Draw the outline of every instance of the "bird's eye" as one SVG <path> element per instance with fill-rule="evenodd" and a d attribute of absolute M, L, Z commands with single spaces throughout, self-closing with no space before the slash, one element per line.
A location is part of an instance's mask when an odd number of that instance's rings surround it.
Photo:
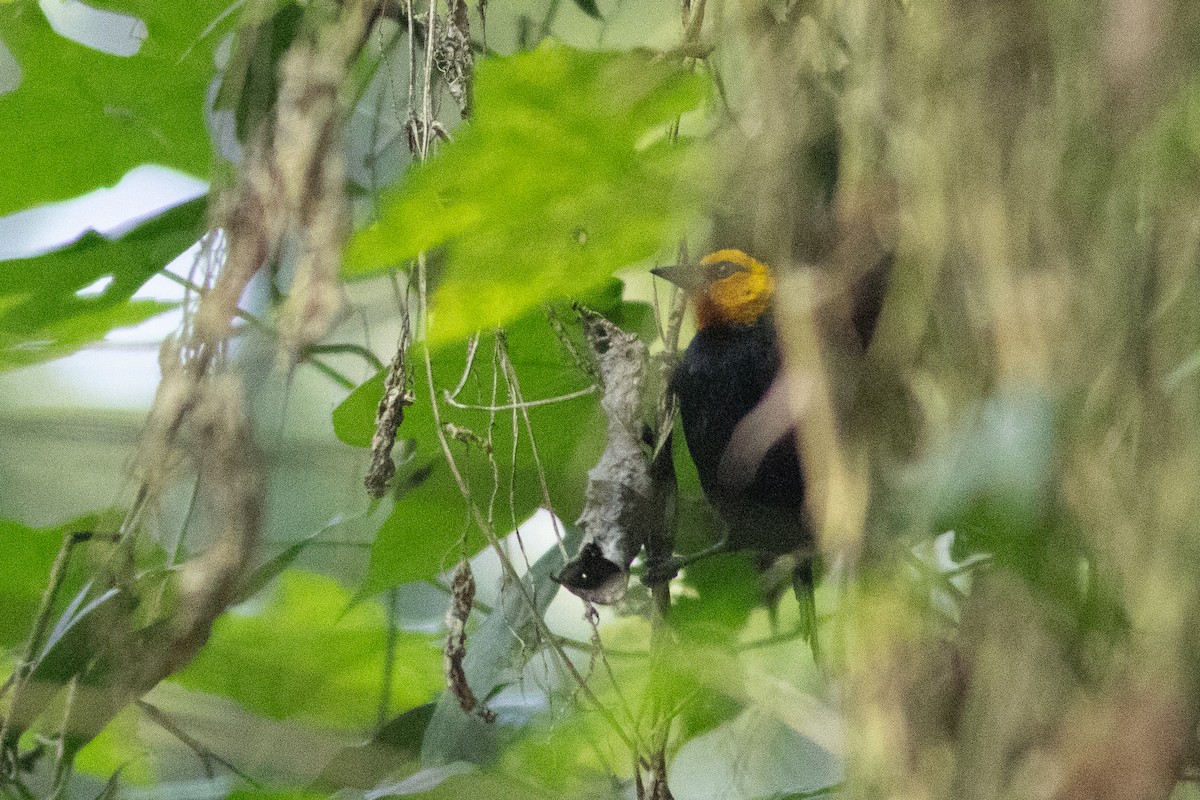
<path fill-rule="evenodd" d="M 710 270 L 710 279 L 714 281 L 722 280 L 731 276 L 736 272 L 741 271 L 739 266 L 730 262 L 721 262 L 712 266 Z"/>

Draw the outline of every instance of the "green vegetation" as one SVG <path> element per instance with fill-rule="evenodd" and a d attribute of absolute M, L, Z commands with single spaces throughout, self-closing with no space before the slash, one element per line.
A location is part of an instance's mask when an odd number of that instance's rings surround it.
<path fill-rule="evenodd" d="M 730 4 L 536 0 L 507 3 L 248 0 L 244 3 L 90 2 L 146 29 L 132 56 L 100 52 L 57 31 L 51 2 L 0 1 L 0 105 L 5 160 L 0 215 L 24 211 L 110 185 L 142 163 L 170 167 L 210 181 L 210 191 L 107 238 L 93 231 L 48 254 L 0 262 L 0 379 L 4 382 L 0 527 L 0 786 L 6 797 L 450 798 L 1193 797 L 1200 763 L 1200 535 L 1200 20 L 1182 0 L 1082 4 L 1061 0 L 824 0 Z M 720 535 L 666 403 L 666 378 L 689 334 L 680 299 L 647 272 L 727 246 L 749 251 L 779 273 L 775 311 L 823 570 L 816 591 L 820 647 L 809 647 L 792 591 L 769 603 L 763 586 L 788 571 L 737 553 L 695 563 L 666 588 L 648 589 L 637 561 L 624 600 L 597 616 L 555 582 L 590 532 L 578 528 L 615 413 L 579 308 L 596 312 L 649 345 L 642 394 L 632 390 L 645 469 L 673 460 L 679 488 L 660 520 L 682 553 L 702 549 Z M 172 309 L 184 316 L 159 353 L 160 391 L 137 424 L 58 392 L 39 369 L 64 356 L 96 357 L 109 333 Z M 847 340 L 849 296 L 885 266 L 889 275 L 877 333 L 864 353 Z M 132 298 L 199 241 L 182 303 Z"/>

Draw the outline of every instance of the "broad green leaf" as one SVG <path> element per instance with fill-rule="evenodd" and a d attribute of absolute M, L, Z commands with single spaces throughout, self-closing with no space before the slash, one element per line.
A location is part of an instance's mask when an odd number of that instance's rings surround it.
<path fill-rule="evenodd" d="M 750 554 L 743 552 L 717 555 L 697 561 L 686 569 L 686 583 L 695 591 L 693 595 L 679 598 L 672 607 L 671 622 L 685 640 L 706 645 L 731 644 L 753 609 L 762 605 L 762 575 L 752 566 Z M 784 602 L 792 601 L 789 596 Z"/>
<path fill-rule="evenodd" d="M 667 143 L 662 137 L 670 120 L 699 106 L 707 96 L 708 78 L 643 52 L 586 52 L 551 43 L 529 53 L 482 61 L 476 77 L 476 114 L 431 163 L 410 173 L 398 192 L 387 200 L 379 220 L 353 237 L 345 262 L 348 275 L 370 274 L 416 256 L 419 252 L 446 245 L 447 268 L 433 299 L 432 341 L 459 340 L 477 328 L 504 324 L 547 300 L 586 292 L 604 283 L 617 269 L 654 255 L 678 235 L 699 199 L 702 163 L 695 143 Z"/>
<path fill-rule="evenodd" d="M 555 719 L 546 714 L 522 729 L 514 742 L 507 747 L 499 762 L 497 772 L 509 776 L 518 776 L 552 797 L 615 797 L 629 796 L 620 791 L 618 780 L 629 781 L 631 777 L 629 764 L 611 760 L 609 754 L 624 753 L 628 750 L 612 729 L 601 720 L 598 714 L 581 710 Z M 599 681 L 593 681 L 593 688 L 611 708 L 618 708 L 621 699 Z M 618 667 L 620 677 L 628 672 Z M 632 686 L 622 686 L 622 692 L 628 691 Z"/>
<path fill-rule="evenodd" d="M 115 327 L 137 323 L 170 308 L 171 304 L 148 301 L 130 301 L 130 297 L 149 279 L 197 240 L 202 231 L 206 202 L 203 197 L 176 207 L 140 225 L 113 241 L 91 231 L 72 245 L 44 256 L 0 262 L 0 371 L 67 355 L 89 343 L 99 340 Z M 106 276 L 112 281 L 97 295 L 80 296 L 76 293 Z"/>
<path fill-rule="evenodd" d="M 62 528 L 34 529 L 9 520 L 1 520 L 0 525 L 0 548 L 4 552 L 5 575 L 0 584 L 0 607 L 4 607 L 4 613 L 0 615 L 0 646 L 7 647 L 20 643 L 28 636 L 54 560 L 63 542 Z"/>
<path fill-rule="evenodd" d="M 347 787 L 370 789 L 390 776 L 413 773 L 417 770 L 422 740 L 435 708 L 434 702 L 408 710 L 389 721 L 364 744 L 345 748 L 327 763 L 314 785 L 329 793 Z"/>
<path fill-rule="evenodd" d="M 327 800 L 328 794 L 300 788 L 240 788 L 227 795 L 226 800 Z"/>
<path fill-rule="evenodd" d="M 405 777 L 385 780 L 365 793 L 364 800 L 381 800 L 388 797 L 419 797 L 436 788 L 448 779 L 457 776 L 474 772 L 476 767 L 466 762 L 455 762 L 445 765 L 420 769 Z"/>
<path fill-rule="evenodd" d="M 5 165 L 5 180 L 0 183 L 0 215 L 73 196 L 113 183 L 132 168 L 143 163 L 157 163 L 203 177 L 209 175 L 210 143 L 204 116 L 208 87 L 216 72 L 213 53 L 226 32 L 233 26 L 236 15 L 221 16 L 232 5 L 230 0 L 200 0 L 183 4 L 132 0 L 107 0 L 93 5 L 142 19 L 149 33 L 137 54 L 124 58 L 95 50 L 56 34 L 34 0 L 0 4 L 0 36 L 20 66 L 22 81 L 15 90 L 0 97 L 0 129 L 6 131 L 0 157 Z"/>
<path fill-rule="evenodd" d="M 210 640 L 197 658 L 173 679 L 186 687 L 226 696 L 259 713 L 277 719 L 295 718 L 356 730 L 373 721 L 379 701 L 387 627 L 383 610 L 374 603 L 359 603 L 346 612 L 351 595 L 330 579 L 306 572 L 289 571 L 282 574 L 277 594 L 261 612 L 252 616 L 228 613 L 217 620 Z M 439 643 L 426 634 L 398 633 L 391 702 L 394 707 L 411 708 L 428 701 L 443 683 Z"/>
<path fill-rule="evenodd" d="M 372 543 L 367 575 L 360 589 L 359 597 L 370 597 L 399 584 L 432 578 L 455 561 L 455 552 L 460 535 L 468 526 L 463 498 L 444 463 L 436 463 L 428 481 L 394 505 L 380 526 Z M 468 550 L 477 550 L 485 543 L 480 532 L 472 527 L 466 546 Z M 483 477 L 479 470 L 466 467 L 469 478 Z M 474 465 L 478 458 L 472 457 L 461 461 Z"/>
<path fill-rule="evenodd" d="M 840 796 L 834 791 L 838 782 L 844 777 L 845 768 L 840 758 L 782 722 L 769 712 L 782 702 L 776 697 L 775 704 L 766 706 L 764 710 L 750 710 L 715 730 L 685 742 L 675 757 L 670 775 L 672 789 L 678 796 L 709 800 L 733 796 L 758 800 L 775 800 Z"/>
<path fill-rule="evenodd" d="M 486 798 L 490 800 L 552 800 L 559 800 L 563 796 L 545 791 L 522 776 L 481 771 L 475 771 L 450 776 L 436 786 L 418 794 L 406 795 L 423 800 L 462 800 L 462 798 Z M 617 795 L 590 795 L 603 800 Z"/>
<path fill-rule="evenodd" d="M 478 549 L 483 543 L 480 532 L 468 523 L 463 497 L 442 455 L 429 399 L 421 344 L 410 352 L 416 402 L 408 408 L 398 435 L 413 442 L 413 458 L 397 472 L 398 484 L 427 471 L 429 477 L 397 502 L 373 542 L 368 576 L 362 590 L 367 596 L 402 582 L 430 578 L 445 568 L 464 530 L 469 530 L 468 550 Z M 510 406 L 514 401 L 501 374 L 495 399 L 492 395 L 494 334 L 481 336 L 472 372 L 455 402 L 477 408 L 458 408 L 443 395 L 460 383 L 468 360 L 464 343 L 438 347 L 430 357 L 442 420 L 485 439 L 491 429 L 492 450 L 499 472 L 499 490 L 488 454 L 479 443 L 453 442 L 452 452 L 477 501 L 485 506 L 496 489 L 495 524 L 504 534 L 544 503 L 541 481 L 523 415 L 509 407 L 494 414 L 478 406 Z M 604 424 L 595 393 L 527 409 L 550 497 L 559 516 L 570 521 L 580 513 L 587 469 L 594 465 L 604 445 Z M 525 402 L 552 399 L 587 389 L 593 382 L 572 361 L 541 309 L 514 321 L 506 333 L 507 347 Z M 382 372 L 356 389 L 334 412 L 334 430 L 343 441 L 360 447 L 369 444 L 383 385 Z M 620 302 L 621 283 L 612 280 L 602 291 L 588 298 L 588 303 L 626 328 L 644 332 L 650 315 L 646 305 Z M 566 329 L 578 329 L 577 315 L 564 305 L 556 311 Z M 513 449 L 514 421 L 517 429 L 515 461 Z"/>
<path fill-rule="evenodd" d="M 512 682 L 519 673 L 520 658 L 530 658 L 529 643 L 538 641 L 536 620 L 542 617 L 560 587 L 552 578 L 561 571 L 564 561 L 560 548 L 552 547 L 536 561 L 522 581 L 536 607 L 530 608 L 515 585 L 502 592 L 498 604 L 470 637 L 463 666 L 467 682 L 478 697 L 486 698 L 506 683 Z M 456 699 L 444 691 L 438 701 L 426 731 L 421 753 L 421 762 L 428 767 L 458 762 L 483 763 L 491 760 L 499 746 L 498 725 L 483 722 L 478 716 L 463 712 Z M 564 539 L 565 548 L 569 553 L 577 550 L 582 537 L 581 529 L 570 527 Z"/>
<path fill-rule="evenodd" d="M 4 578 L 0 583 L 0 648 L 12 646 L 26 640 L 39 607 L 55 560 L 67 533 L 95 529 L 102 513 L 88 515 L 58 526 L 33 529 L 13 520 L 0 520 L 0 552 L 4 552 Z M 68 579 L 64 582 L 52 614 L 57 614 L 82 587 L 82 564 L 88 559 L 77 552 L 69 565 Z"/>
<path fill-rule="evenodd" d="M 46 324 L 24 338 L 9 336 L 7 331 L 0 330 L 0 370 L 15 368 L 67 356 L 85 346 L 102 338 L 111 330 L 138 324 L 175 307 L 173 303 L 154 301 L 131 301 L 121 305 L 97 308 Z"/>
<path fill-rule="evenodd" d="M 151 784 L 154 776 L 148 748 L 143 745 L 139 737 L 139 727 L 141 712 L 134 706 L 122 710 L 102 731 L 76 754 L 74 767 L 80 772 L 104 778 L 119 772 L 121 782 L 128 785 L 146 786 Z"/>

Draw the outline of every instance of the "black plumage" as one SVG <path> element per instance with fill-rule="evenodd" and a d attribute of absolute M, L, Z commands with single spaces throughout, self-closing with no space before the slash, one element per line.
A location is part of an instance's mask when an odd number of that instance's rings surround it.
<path fill-rule="evenodd" d="M 742 467 L 731 466 L 730 447 L 744 446 L 745 431 L 737 427 L 756 408 L 773 385 L 781 366 L 771 317 L 768 313 L 749 325 L 711 323 L 697 332 L 672 376 L 672 388 L 678 398 L 686 442 L 700 477 L 703 492 L 728 525 L 727 548 L 753 550 L 769 557 L 791 552 L 812 540 L 803 516 L 804 483 L 794 436 L 785 422 L 773 436 L 766 453 Z"/>

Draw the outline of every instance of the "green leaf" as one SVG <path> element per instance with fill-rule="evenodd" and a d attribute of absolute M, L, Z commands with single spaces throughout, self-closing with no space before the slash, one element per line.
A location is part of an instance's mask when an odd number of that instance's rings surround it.
<path fill-rule="evenodd" d="M 836 796 L 837 782 L 843 777 L 845 768 L 840 758 L 786 724 L 771 712 L 775 706 L 768 702 L 757 709 L 751 710 L 705 735 L 688 740 L 676 754 L 671 775 L 672 788 L 680 797 L 713 798 L 727 796 L 716 787 L 727 785 L 737 787 L 736 796 L 758 800 L 779 800 Z"/>
<path fill-rule="evenodd" d="M 0 583 L 0 607 L 4 607 L 4 613 L 0 615 L 0 646 L 11 646 L 19 643 L 27 637 L 52 565 L 63 541 L 62 528 L 34 529 L 10 520 L 0 520 L 0 547 L 5 555 L 5 578 Z"/>
<path fill-rule="evenodd" d="M 685 576 L 687 585 L 694 589 L 695 595 L 679 598 L 672 608 L 671 622 L 684 638 L 692 642 L 714 645 L 721 643 L 731 644 L 753 610 L 762 605 L 761 576 L 753 566 L 750 553 L 744 552 L 724 553 L 700 560 L 688 567 Z"/>
<path fill-rule="evenodd" d="M 613 731 L 595 714 L 578 712 L 570 715 L 559 715 L 556 719 L 545 713 L 518 732 L 516 740 L 505 749 L 495 773 L 516 777 L 551 797 L 596 798 L 629 796 L 620 792 L 617 779 L 629 779 L 628 765 L 609 762 L 598 753 L 623 753 L 627 749 Z M 606 702 L 619 703 L 620 697 L 600 686 L 598 681 L 592 684 Z"/>
<path fill-rule="evenodd" d="M 93 530 L 108 512 L 96 512 L 60 525 L 44 528 L 32 528 L 11 520 L 0 520 L 0 552 L 4 553 L 5 577 L 0 583 L 0 607 L 5 610 L 0 616 L 0 647 L 7 647 L 26 641 L 47 584 L 53 564 L 68 532 Z M 82 586 L 85 557 L 77 553 L 69 565 L 68 577 L 60 590 L 54 612 L 60 611 Z"/>
<path fill-rule="evenodd" d="M 132 229 L 114 241 L 90 231 L 72 245 L 44 256 L 0 262 L 0 371 L 67 355 L 89 343 L 99 340 L 115 327 L 135 324 L 174 306 L 170 304 L 129 299 L 143 284 L 197 240 L 202 231 L 207 200 L 201 198 L 180 205 Z M 96 296 L 80 296 L 76 293 L 108 275 L 113 280 Z"/>
<path fill-rule="evenodd" d="M 425 800 L 462 800 L 462 798 L 485 798 L 492 800 L 556 800 L 563 796 L 543 791 L 522 776 L 475 771 L 462 774 L 452 774 L 433 787 L 412 796 Z M 426 771 L 430 773 L 444 773 L 448 771 L 434 768 Z M 606 795 L 592 795 L 603 799 Z"/>
<path fill-rule="evenodd" d="M 74 765 L 79 772 L 101 777 L 111 777 L 109 787 L 119 774 L 122 784 L 138 786 L 147 786 L 152 784 L 154 777 L 149 749 L 142 744 L 139 734 L 141 713 L 136 707 L 130 706 L 121 711 L 101 732 L 76 754 Z"/>
<path fill-rule="evenodd" d="M 227 795 L 226 800 L 327 800 L 327 793 L 297 788 L 254 788 L 240 788 Z"/>
<path fill-rule="evenodd" d="M 604 283 L 617 269 L 652 256 L 682 231 L 700 196 L 702 161 L 693 142 L 645 141 L 679 115 L 697 108 L 708 96 L 708 78 L 643 52 L 586 52 L 549 44 L 531 52 L 481 62 L 476 78 L 476 115 L 434 161 L 415 171 L 387 202 L 378 221 L 353 237 L 347 255 L 347 275 L 370 274 L 445 244 L 448 268 L 433 297 L 432 342 L 459 340 L 478 328 L 504 324 L 547 300 L 581 294 Z"/>
<path fill-rule="evenodd" d="M 387 627 L 383 610 L 374 603 L 359 603 L 346 612 L 351 596 L 332 580 L 307 572 L 287 571 L 281 577 L 277 596 L 257 615 L 226 614 L 216 621 L 211 639 L 197 658 L 173 680 L 187 687 L 228 697 L 257 712 L 276 719 L 297 718 L 349 729 L 359 729 L 373 720 L 379 700 Z M 400 632 L 397 636 L 392 706 L 409 709 L 428 701 L 442 684 L 441 654 L 437 642 L 427 635 Z"/>
<path fill-rule="evenodd" d="M 314 785 L 327 793 L 347 787 L 368 789 L 378 784 L 390 775 L 408 774 L 417 770 L 422 740 L 435 708 L 433 702 L 409 710 L 390 720 L 365 744 L 344 748 L 326 764 Z"/>
<path fill-rule="evenodd" d="M 536 561 L 522 580 L 534 602 L 534 608 L 530 608 L 515 585 L 501 592 L 498 604 L 469 638 L 463 667 L 467 682 L 477 697 L 486 698 L 499 688 L 517 679 L 522 654 L 529 658 L 528 643 L 538 640 L 535 620 L 542 618 L 559 588 L 553 577 L 560 572 L 564 564 L 562 550 L 553 546 Z M 483 763 L 492 759 L 499 747 L 498 725 L 483 722 L 477 715 L 464 713 L 457 700 L 447 692 L 442 692 L 427 728 L 421 752 L 421 761 L 426 766 L 444 765 L 457 761 Z M 579 528 L 569 527 L 564 538 L 564 547 L 569 552 L 576 552 L 583 534 Z"/>
<path fill-rule="evenodd" d="M 0 183 L 0 215 L 111 185 L 137 164 L 156 163 L 203 177 L 209 174 L 210 144 L 204 113 L 208 85 L 215 74 L 214 51 L 237 15 L 219 19 L 231 0 L 203 0 L 182 4 L 132 0 L 108 0 L 93 5 L 143 19 L 149 34 L 136 54 L 127 58 L 97 51 L 55 33 L 35 1 L 21 0 L 0 5 L 0 30 L 4 42 L 21 68 L 21 82 L 15 90 L 0 97 L 0 128 L 6 132 L 0 154 L 5 167 L 5 180 Z"/>
<path fill-rule="evenodd" d="M 369 571 L 361 593 L 368 596 L 403 582 L 429 578 L 443 570 L 463 531 L 469 528 L 469 550 L 483 546 L 482 534 L 467 522 L 463 497 L 442 455 L 429 399 L 421 344 L 410 352 L 416 400 L 406 411 L 399 435 L 410 440 L 413 456 L 398 468 L 396 481 L 401 484 L 427 472 L 429 476 L 397 502 L 373 541 Z M 478 406 L 513 404 L 500 375 L 496 398 L 492 398 L 494 333 L 481 337 L 472 371 L 455 402 L 477 408 L 460 408 L 447 401 L 443 393 L 459 385 L 467 364 L 466 344 L 443 345 L 432 353 L 431 362 L 442 420 L 485 439 L 491 430 L 492 450 L 500 476 L 494 518 L 504 534 L 544 503 L 541 480 L 522 414 L 510 408 L 492 413 Z M 574 519 L 581 510 L 587 470 L 595 464 L 604 445 L 604 423 L 595 393 L 527 409 L 546 483 L 557 513 L 564 519 Z M 576 367 L 551 326 L 544 311 L 537 310 L 512 323 L 506 334 L 507 347 L 525 402 L 549 399 L 588 389 L 592 380 Z M 344 442 L 363 447 L 370 442 L 384 378 L 382 372 L 353 391 L 333 413 L 335 432 Z M 481 444 L 454 441 L 452 452 L 476 499 L 486 505 L 496 484 L 491 462 Z M 628 329 L 643 329 L 650 324 L 650 311 L 645 305 L 620 302 L 621 284 L 614 280 L 586 301 Z M 566 329 L 578 329 L 577 316 L 567 307 L 556 310 Z M 518 430 L 514 455 L 514 418 Z"/>
<path fill-rule="evenodd" d="M 444 463 L 435 466 L 430 480 L 395 504 L 380 526 L 372 543 L 367 575 L 360 589 L 359 598 L 370 597 L 399 584 L 432 578 L 454 561 L 451 555 L 465 526 L 464 500 Z M 481 533 L 473 529 L 466 546 L 474 551 L 483 545 Z M 470 470 L 472 477 L 478 477 L 475 470 Z"/>

